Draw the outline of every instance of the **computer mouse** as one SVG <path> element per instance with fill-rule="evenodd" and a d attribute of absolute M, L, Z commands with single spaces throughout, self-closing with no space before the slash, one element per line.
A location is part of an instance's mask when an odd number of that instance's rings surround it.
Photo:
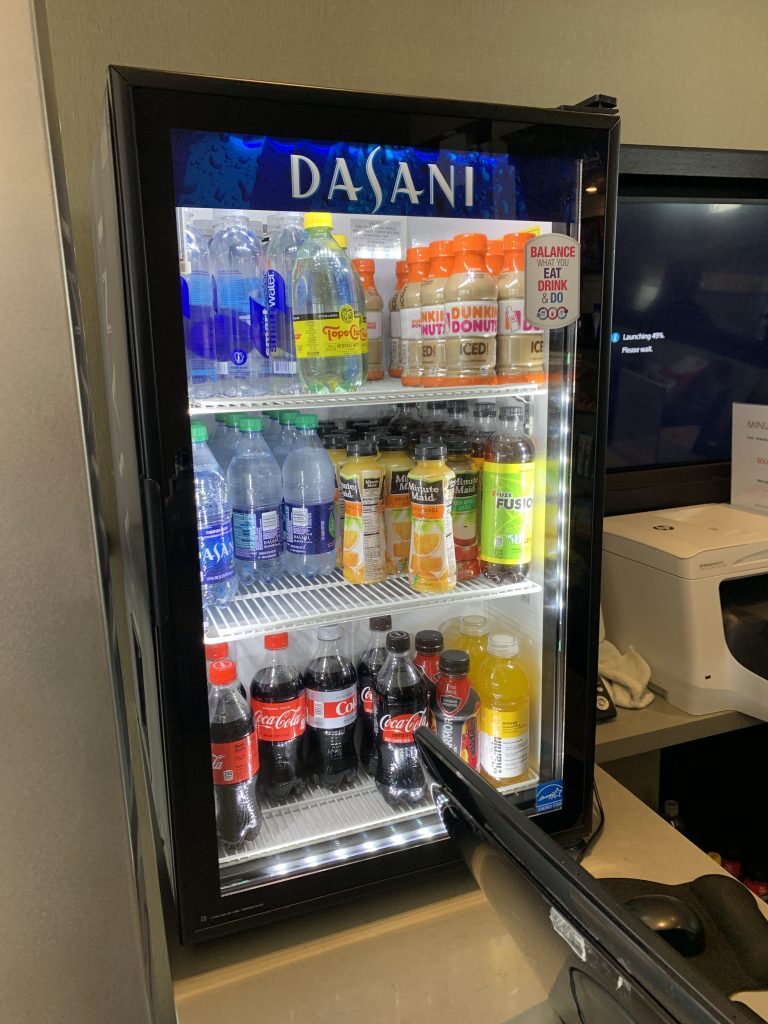
<path fill-rule="evenodd" d="M 625 904 L 641 921 L 662 937 L 674 948 L 683 955 L 689 957 L 702 952 L 704 945 L 704 928 L 698 914 L 684 902 L 676 897 L 661 893 L 649 893 L 629 898 Z"/>

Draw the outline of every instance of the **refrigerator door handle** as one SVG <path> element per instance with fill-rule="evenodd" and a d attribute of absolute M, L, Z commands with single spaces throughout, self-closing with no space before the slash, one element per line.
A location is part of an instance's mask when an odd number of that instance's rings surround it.
<path fill-rule="evenodd" d="M 151 613 L 154 626 L 158 628 L 166 624 L 169 614 L 169 606 L 166 573 L 162 493 L 157 482 L 150 478 L 142 478 L 141 492 L 148 563 L 148 577 Z"/>

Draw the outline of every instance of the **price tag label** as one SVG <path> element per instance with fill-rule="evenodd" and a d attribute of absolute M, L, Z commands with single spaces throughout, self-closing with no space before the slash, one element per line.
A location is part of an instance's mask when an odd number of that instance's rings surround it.
<path fill-rule="evenodd" d="M 525 247 L 525 319 L 540 329 L 552 329 L 564 327 L 576 321 L 580 314 L 580 243 L 566 235 L 553 233 L 540 235 L 529 240 Z"/>

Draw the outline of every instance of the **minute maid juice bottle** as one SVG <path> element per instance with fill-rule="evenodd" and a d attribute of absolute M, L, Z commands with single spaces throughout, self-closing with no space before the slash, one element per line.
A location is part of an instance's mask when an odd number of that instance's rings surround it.
<path fill-rule="evenodd" d="M 522 582 L 528 576 L 532 552 L 535 452 L 532 440 L 524 433 L 523 420 L 524 412 L 521 405 L 502 409 L 499 414 L 499 431 L 491 436 L 487 443 L 483 466 L 481 547 L 481 573 L 495 583 Z"/>
<path fill-rule="evenodd" d="M 445 593 L 456 587 L 456 566 L 451 515 L 456 473 L 446 465 L 447 447 L 443 444 L 418 444 L 415 451 L 416 465 L 408 475 L 411 498 L 412 527 L 409 566 L 410 584 L 415 591 L 425 593 Z"/>
<path fill-rule="evenodd" d="M 408 475 L 414 464 L 405 451 L 405 439 L 398 437 L 384 437 L 379 443 L 379 461 L 385 470 L 384 485 L 384 516 L 387 569 L 390 575 L 403 575 L 407 573 L 410 550 L 411 530 L 411 502 Z"/>
<path fill-rule="evenodd" d="M 357 276 L 347 256 L 331 236 L 332 220 L 328 213 L 307 213 L 303 219 L 307 236 L 297 253 L 292 280 L 293 315 L 298 374 L 303 390 L 315 393 L 348 392 L 360 389 L 363 377 L 363 353 L 367 354 L 366 330 L 359 305 Z"/>
<path fill-rule="evenodd" d="M 369 584 L 381 582 L 387 578 L 384 547 L 383 500 L 384 471 L 376 456 L 376 445 L 372 440 L 350 442 L 347 446 L 348 460 L 339 469 L 339 482 L 341 497 L 345 505 L 343 556 L 343 576 L 348 582 L 358 584 Z"/>

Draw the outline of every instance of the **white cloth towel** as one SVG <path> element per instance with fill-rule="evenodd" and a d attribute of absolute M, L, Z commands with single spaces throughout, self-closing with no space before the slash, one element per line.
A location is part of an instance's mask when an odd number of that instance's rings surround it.
<path fill-rule="evenodd" d="M 604 640 L 599 644 L 598 659 L 598 671 L 615 704 L 619 707 L 637 709 L 645 707 L 653 701 L 655 695 L 648 689 L 651 673 L 649 665 L 631 645 L 623 655 L 610 641 Z"/>

